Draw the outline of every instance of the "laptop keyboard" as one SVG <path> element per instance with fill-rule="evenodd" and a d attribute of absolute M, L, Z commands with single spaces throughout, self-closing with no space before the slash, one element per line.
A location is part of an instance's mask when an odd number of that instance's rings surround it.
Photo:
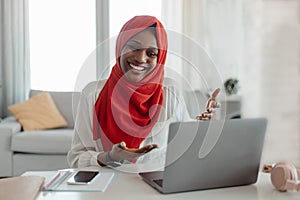
<path fill-rule="evenodd" d="M 163 183 L 163 179 L 156 179 L 158 180 L 153 180 L 153 182 L 154 182 L 161 187 L 162 187 Z"/>

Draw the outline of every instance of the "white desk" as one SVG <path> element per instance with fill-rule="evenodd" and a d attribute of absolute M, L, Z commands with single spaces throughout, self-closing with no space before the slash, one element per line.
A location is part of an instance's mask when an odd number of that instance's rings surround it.
<path fill-rule="evenodd" d="M 285 200 L 283 199 L 294 200 L 300 200 L 300 192 L 292 192 L 282 193 L 275 190 L 271 184 L 269 175 L 261 173 L 256 184 L 247 186 L 225 188 L 221 189 L 216 189 L 170 194 L 165 195 L 161 194 L 146 183 L 136 174 L 131 174 L 115 171 L 115 176 L 105 192 L 40 192 L 37 199 L 42 200 L 50 199 L 53 200 L 90 200 L 109 199 L 107 200 L 116 199 L 145 200 L 150 199 L 148 200 L 179 199 L 216 200 L 220 199 L 225 200 L 242 200 L 246 199 L 253 200 L 259 199 L 260 200 Z M 112 169 L 100 168 L 99 170 L 104 172 L 113 170 Z"/>

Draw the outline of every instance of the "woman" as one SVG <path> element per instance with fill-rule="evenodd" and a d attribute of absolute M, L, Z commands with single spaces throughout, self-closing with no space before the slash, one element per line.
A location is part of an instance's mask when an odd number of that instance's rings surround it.
<path fill-rule="evenodd" d="M 94 165 L 113 165 L 127 161 L 131 161 L 141 163 L 153 162 L 155 160 L 159 162 L 164 160 L 164 148 L 167 144 L 167 132 L 168 124 L 175 121 L 185 121 L 190 119 L 185 107 L 182 97 L 174 87 L 164 85 L 164 67 L 168 47 L 166 31 L 160 21 L 151 16 L 136 16 L 127 22 L 120 31 L 116 44 L 116 62 L 108 79 L 88 84 L 82 91 L 76 121 L 72 147 L 68 154 L 68 161 L 71 167 L 82 167 Z M 211 109 L 199 117 L 199 119 L 210 118 Z M 159 146 L 162 151 L 151 151 Z M 210 101 L 214 103 L 209 108 L 215 107 L 214 101 Z"/>

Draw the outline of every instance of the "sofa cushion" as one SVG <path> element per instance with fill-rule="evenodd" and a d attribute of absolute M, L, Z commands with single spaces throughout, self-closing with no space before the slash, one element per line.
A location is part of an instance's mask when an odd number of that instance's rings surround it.
<path fill-rule="evenodd" d="M 29 100 L 16 104 L 9 106 L 8 108 L 17 119 L 20 123 L 25 131 L 36 130 L 48 129 L 61 127 L 65 127 L 68 123 L 66 121 L 60 113 L 52 99 L 50 94 L 46 92 L 42 92 L 32 97 Z"/>
<path fill-rule="evenodd" d="M 72 128 L 74 127 L 74 123 L 73 114 L 77 112 L 73 112 L 73 108 L 76 111 L 80 95 L 80 92 L 62 92 L 46 91 L 49 92 L 58 109 L 63 116 L 66 120 L 68 124 L 67 127 L 68 128 Z M 31 97 L 35 95 L 40 92 L 42 91 L 40 90 L 31 90 L 29 96 Z"/>
<path fill-rule="evenodd" d="M 55 129 L 51 130 L 31 131 L 26 131 L 19 133 L 14 134 L 12 138 L 12 143 L 11 145 L 12 151 L 28 153 L 54 154 L 66 154 L 71 147 L 72 137 L 73 133 L 73 129 Z"/>

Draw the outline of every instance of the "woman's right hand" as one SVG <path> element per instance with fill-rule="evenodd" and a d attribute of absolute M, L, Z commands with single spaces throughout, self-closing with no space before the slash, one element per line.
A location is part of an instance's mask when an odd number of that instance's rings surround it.
<path fill-rule="evenodd" d="M 200 115 L 196 117 L 196 119 L 201 120 L 209 120 L 213 118 L 215 113 L 216 109 L 220 108 L 220 104 L 216 99 L 218 95 L 220 92 L 220 88 L 218 88 L 214 90 L 211 96 L 208 100 L 206 104 L 206 110 Z"/>

